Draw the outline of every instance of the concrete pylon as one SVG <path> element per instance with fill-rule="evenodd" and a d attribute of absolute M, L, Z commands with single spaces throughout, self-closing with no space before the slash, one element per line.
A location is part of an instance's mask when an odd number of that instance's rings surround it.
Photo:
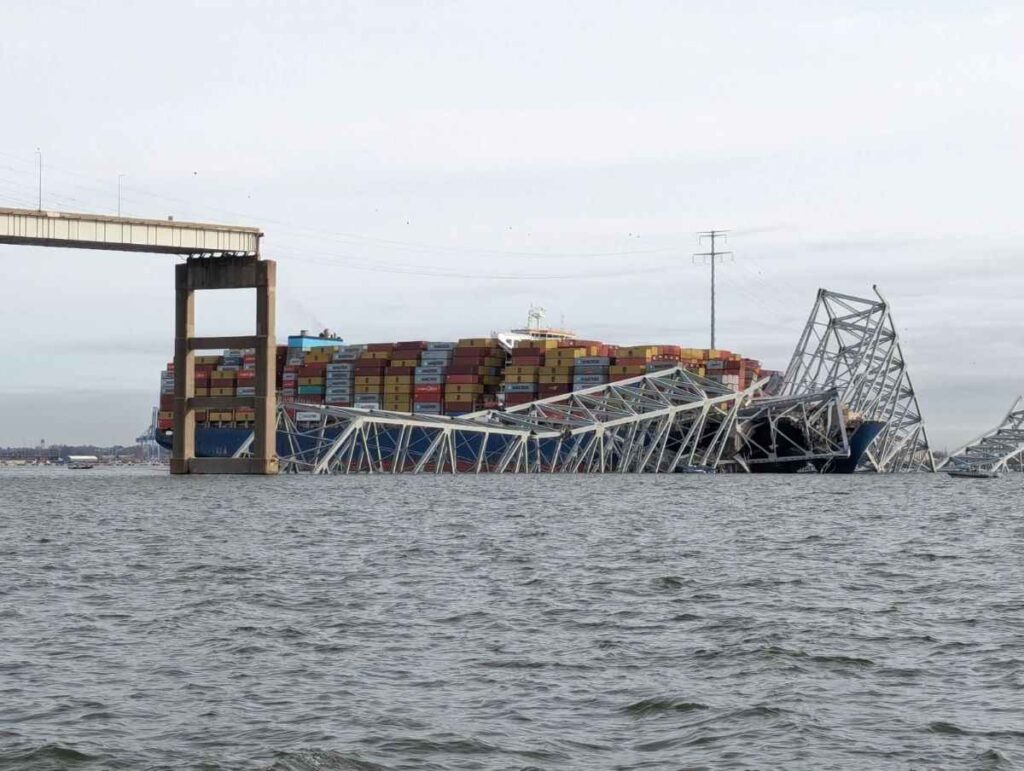
<path fill-rule="evenodd" d="M 172 474 L 277 474 L 276 444 L 276 263 L 256 256 L 226 256 L 215 258 L 190 258 L 176 267 L 176 323 L 174 369 L 175 383 L 173 448 L 170 468 Z M 248 406 L 255 410 L 255 429 L 252 458 L 197 458 L 195 454 L 195 410 L 235 409 Z M 256 396 L 194 396 L 195 352 L 199 350 L 216 350 L 225 348 L 256 349 Z M 247 336 L 195 337 L 195 292 L 200 290 L 239 289 L 256 288 L 256 335 Z"/>

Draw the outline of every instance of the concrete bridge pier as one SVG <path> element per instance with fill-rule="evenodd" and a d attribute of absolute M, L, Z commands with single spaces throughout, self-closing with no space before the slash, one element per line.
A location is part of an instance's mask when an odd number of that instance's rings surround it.
<path fill-rule="evenodd" d="M 176 324 L 174 366 L 175 384 L 173 448 L 170 469 L 172 474 L 275 474 L 279 471 L 276 450 L 276 345 L 275 326 L 276 263 L 253 255 L 210 258 L 192 257 L 176 267 Z M 256 412 L 252 458 L 197 458 L 195 452 L 195 410 L 235 409 L 241 407 L 252 407 Z M 253 347 L 256 352 L 256 396 L 216 396 L 196 397 L 194 389 L 195 351 Z M 196 337 L 195 332 L 195 291 L 239 288 L 256 288 L 256 335 L 246 336 Z"/>

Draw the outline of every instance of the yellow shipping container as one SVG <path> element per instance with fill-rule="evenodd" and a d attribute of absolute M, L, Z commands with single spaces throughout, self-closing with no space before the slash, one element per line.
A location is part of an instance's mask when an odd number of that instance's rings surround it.
<path fill-rule="evenodd" d="M 509 374 L 505 376 L 505 382 L 515 384 L 530 383 L 534 383 L 538 382 L 539 374 L 525 374 L 521 375 L 513 374 Z"/>
<path fill-rule="evenodd" d="M 613 365 L 609 367 L 609 375 L 632 376 L 644 374 L 646 369 L 644 366 L 638 365 Z"/>
<path fill-rule="evenodd" d="M 621 358 L 649 358 L 657 354 L 657 346 L 634 346 L 630 347 L 619 347 L 615 349 L 614 357 Z"/>
<path fill-rule="evenodd" d="M 158 411 L 158 419 L 173 419 L 174 415 L 174 411 Z"/>
<path fill-rule="evenodd" d="M 572 383 L 572 375 L 539 375 L 539 384 L 567 384 Z"/>
<path fill-rule="evenodd" d="M 419 363 L 418 359 L 399 359 L 391 360 L 390 366 L 399 367 L 416 367 Z"/>
<path fill-rule="evenodd" d="M 317 351 L 315 352 L 307 352 L 304 358 L 305 364 L 321 363 L 330 362 L 332 357 L 330 353 L 324 353 Z"/>
<path fill-rule="evenodd" d="M 385 384 L 412 384 L 414 378 L 410 375 L 387 375 L 384 379 Z"/>
<path fill-rule="evenodd" d="M 488 347 L 494 344 L 494 338 L 464 338 L 458 340 L 456 347 L 462 348 L 471 347 Z"/>
<path fill-rule="evenodd" d="M 483 393 L 484 388 L 482 384 L 448 384 L 445 388 L 445 394 L 476 394 Z"/>
<path fill-rule="evenodd" d="M 235 389 L 232 387 L 214 387 L 210 389 L 210 396 L 235 396 Z"/>
<path fill-rule="evenodd" d="M 558 347 L 558 341 L 553 339 L 544 339 L 542 340 L 525 340 L 517 341 L 514 345 L 515 348 L 538 348 L 546 350 L 555 349 Z"/>
<path fill-rule="evenodd" d="M 354 379 L 354 384 L 358 386 L 361 385 L 379 385 L 383 383 L 383 378 L 380 376 L 356 376 Z"/>
<path fill-rule="evenodd" d="M 505 369 L 506 375 L 532 375 L 537 374 L 538 368 L 537 366 L 525 366 L 519 365 L 517 366 L 510 366 Z"/>
<path fill-rule="evenodd" d="M 501 377 L 494 375 L 489 375 L 481 377 L 481 382 L 485 385 L 498 385 L 501 381 Z M 535 382 L 531 380 L 530 382 Z"/>
<path fill-rule="evenodd" d="M 378 394 L 383 393 L 383 385 L 379 384 L 361 384 L 357 383 L 354 388 L 354 393 L 373 393 Z"/>
<path fill-rule="evenodd" d="M 198 397 L 204 397 L 209 395 L 209 387 L 204 388 L 196 387 L 194 390 L 194 395 Z"/>
<path fill-rule="evenodd" d="M 195 364 L 200 365 L 216 365 L 220 363 L 222 357 L 214 355 L 199 355 L 195 357 Z"/>
<path fill-rule="evenodd" d="M 546 366 L 538 368 L 538 375 L 544 376 L 557 375 L 572 375 L 574 367 L 569 366 Z"/>
<path fill-rule="evenodd" d="M 559 358 L 566 358 L 570 359 L 579 358 L 589 355 L 589 348 L 584 346 L 571 347 L 557 348 L 547 351 L 546 356 L 548 358 L 554 357 Z"/>
<path fill-rule="evenodd" d="M 210 380 L 234 380 L 237 376 L 237 372 L 233 371 L 227 371 L 215 370 L 210 373 Z"/>
<path fill-rule="evenodd" d="M 364 351 L 361 355 L 362 358 L 375 359 L 390 359 L 391 353 L 390 351 Z"/>
<path fill-rule="evenodd" d="M 303 385 L 310 386 L 318 386 L 324 384 L 324 377 L 298 377 L 298 385 L 303 386 Z"/>
<path fill-rule="evenodd" d="M 389 383 L 384 385 L 384 394 L 412 394 L 412 384 L 395 384 Z"/>

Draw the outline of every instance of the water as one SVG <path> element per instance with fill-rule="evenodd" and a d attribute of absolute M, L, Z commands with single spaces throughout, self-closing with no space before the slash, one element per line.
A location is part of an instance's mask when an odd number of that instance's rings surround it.
<path fill-rule="evenodd" d="M 158 471 L 0 470 L 0 769 L 589 769 L 981 769 L 1024 768 L 1024 530 L 1021 475 L 987 482 L 927 477 L 534 477 L 171 478 Z"/>

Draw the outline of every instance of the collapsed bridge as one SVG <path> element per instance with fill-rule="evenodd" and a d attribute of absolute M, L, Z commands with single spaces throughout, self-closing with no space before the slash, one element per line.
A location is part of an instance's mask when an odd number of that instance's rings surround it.
<path fill-rule="evenodd" d="M 283 402 L 278 408 L 277 449 L 281 471 L 321 474 L 348 473 L 778 473 L 809 472 L 826 473 L 935 471 L 935 463 L 891 314 L 885 298 L 867 299 L 821 290 L 781 384 L 762 380 L 741 391 L 677 367 L 500 410 L 488 410 L 454 417 Z M 252 436 L 234 454 L 243 459 L 251 450 Z M 296 421 L 300 412 L 317 420 Z"/>

